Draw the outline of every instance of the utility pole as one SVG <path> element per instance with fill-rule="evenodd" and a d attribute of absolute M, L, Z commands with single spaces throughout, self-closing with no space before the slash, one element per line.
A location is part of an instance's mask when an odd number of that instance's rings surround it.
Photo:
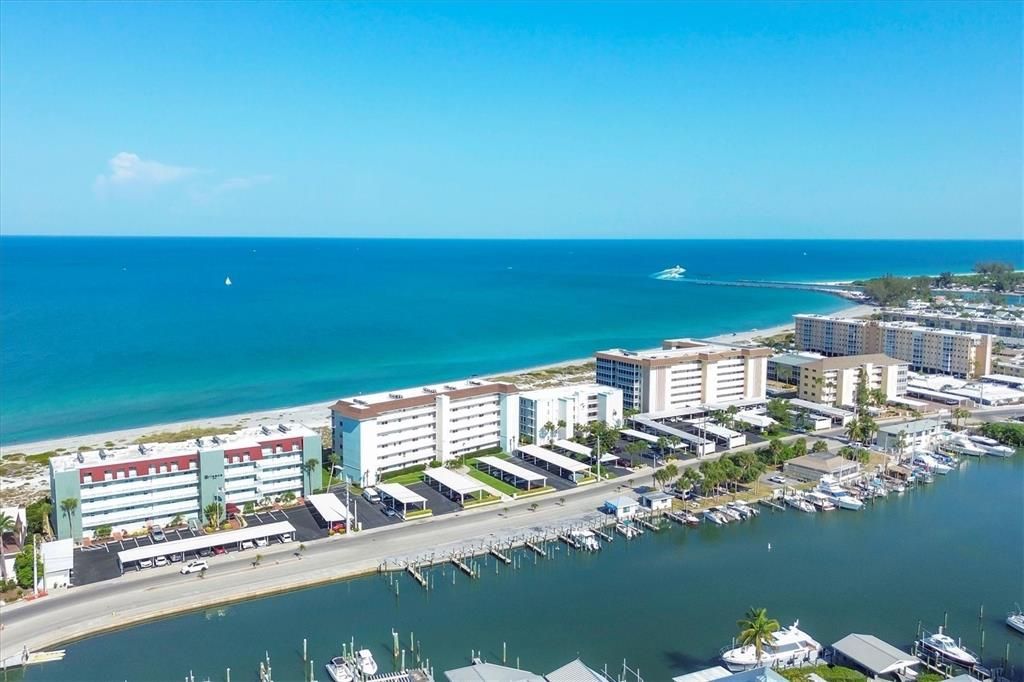
<path fill-rule="evenodd" d="M 38 597 L 38 563 L 37 554 L 39 534 L 33 534 L 33 590 L 34 596 Z"/>

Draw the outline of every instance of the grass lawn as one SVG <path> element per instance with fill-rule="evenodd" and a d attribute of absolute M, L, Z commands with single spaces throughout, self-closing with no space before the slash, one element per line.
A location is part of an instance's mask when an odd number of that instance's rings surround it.
<path fill-rule="evenodd" d="M 866 680 L 866 676 L 852 669 L 840 666 L 817 665 L 806 667 L 780 670 L 776 671 L 790 682 L 808 682 L 808 676 L 812 673 L 816 674 L 828 682 L 861 682 Z"/>
<path fill-rule="evenodd" d="M 381 480 L 386 483 L 395 483 L 405 485 L 413 484 L 421 481 L 423 477 L 423 471 L 415 471 L 396 475 L 391 477 L 386 476 Z"/>
<path fill-rule="evenodd" d="M 500 492 L 511 496 L 519 492 L 517 488 L 477 469 L 471 467 L 468 472 L 469 476 Z"/>
<path fill-rule="evenodd" d="M 468 508 L 481 505 L 498 502 L 501 498 L 492 494 L 484 492 L 483 496 L 480 498 L 467 499 L 463 505 L 464 508 Z"/>

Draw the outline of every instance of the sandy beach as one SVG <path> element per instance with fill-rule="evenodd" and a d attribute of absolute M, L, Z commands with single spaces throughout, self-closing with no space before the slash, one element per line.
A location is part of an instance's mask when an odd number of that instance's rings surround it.
<path fill-rule="evenodd" d="M 237 414 L 188 420 L 89 434 L 59 437 L 32 442 L 0 446 L 0 459 L 16 455 L 30 455 L 51 452 L 73 452 L 81 448 L 99 448 L 110 441 L 119 446 L 129 444 L 139 438 L 165 432 L 173 433 L 188 429 L 201 429 L 223 428 L 227 432 L 242 426 L 263 423 L 277 423 L 300 422 L 314 429 L 329 427 L 330 421 L 330 407 L 335 400 L 290 407 L 276 408 Z M 0 490 L 5 501 L 14 494 L 19 498 L 37 496 L 48 488 L 48 479 L 45 467 L 39 466 L 28 475 L 22 473 L 0 477 Z M 792 322 L 772 327 L 718 335 L 708 340 L 732 343 L 749 342 L 756 338 L 777 335 L 793 328 Z M 552 369 L 591 362 L 593 357 L 585 357 L 489 375 L 504 378 L 523 377 L 527 386 L 531 383 L 526 375 Z M 870 314 L 874 307 L 867 305 L 856 305 L 835 313 L 850 316 L 859 316 Z M 576 375 L 568 379 L 575 381 L 593 380 L 592 375 Z"/>

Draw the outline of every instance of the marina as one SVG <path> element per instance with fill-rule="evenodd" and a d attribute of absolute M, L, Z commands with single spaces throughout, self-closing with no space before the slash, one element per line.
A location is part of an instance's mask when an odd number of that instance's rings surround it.
<path fill-rule="evenodd" d="M 1005 624 L 1005 613 L 1019 597 L 1022 560 L 1007 548 L 1021 546 L 1024 529 L 1019 521 L 1007 525 L 1005 510 L 1024 506 L 1020 481 L 1024 471 L 1024 457 L 971 459 L 933 485 L 918 485 L 906 494 L 873 499 L 871 508 L 860 514 L 769 513 L 734 527 L 703 523 L 697 529 L 676 525 L 623 542 L 602 542 L 601 552 L 581 551 L 551 537 L 589 529 L 582 521 L 557 529 L 541 529 L 512 547 L 507 540 L 490 542 L 512 560 L 509 565 L 490 554 L 489 543 L 477 541 L 458 559 L 480 577 L 471 578 L 447 557 L 425 558 L 415 569 L 431 589 L 391 565 L 386 573 L 168 619 L 62 646 L 66 659 L 27 669 L 24 679 L 108 680 L 111 669 L 105 651 L 139 649 L 174 632 L 190 655 L 183 665 L 217 681 L 230 666 L 236 680 L 269 650 L 279 679 L 296 679 L 305 671 L 301 655 L 288 655 L 296 632 L 309 636 L 310 657 L 325 662 L 338 655 L 337 639 L 350 633 L 374 654 L 382 672 L 392 672 L 392 642 L 379 642 L 379 635 L 394 630 L 423 632 L 422 647 L 436 669 L 465 665 L 469 647 L 487 661 L 520 658 L 525 668 L 552 669 L 566 662 L 561 612 L 572 603 L 581 624 L 571 646 L 595 668 L 627 658 L 652 681 L 717 664 L 720 649 L 736 634 L 735 621 L 754 602 L 785 624 L 800 618 L 800 628 L 824 644 L 854 632 L 870 632 L 910 652 L 921 623 L 946 622 L 990 666 L 999 666 L 1005 657 L 1018 680 L 1024 659 L 1024 639 Z M 117 661 L 116 674 L 132 680 L 161 680 L 140 656 Z M 700 620 L 670 618 L 670 632 L 651 628 L 645 615 L 648 604 L 674 613 L 701 612 Z M 893 573 L 914 573 L 914 590 L 890 590 Z M 947 548 L 951 537 L 971 537 L 971 551 L 964 556 Z M 607 535 L 611 519 L 595 511 L 590 523 Z M 751 582 L 746 566 L 761 565 L 766 579 Z M 1002 502 L 992 506 L 964 504 L 983 495 Z M 835 580 L 856 579 L 857 590 L 836 589 Z M 850 555 L 853 547 L 872 547 L 870 555 Z M 221 641 L 225 646 L 203 647 L 203 641 Z M 477 624 L 467 629 L 467 616 Z"/>

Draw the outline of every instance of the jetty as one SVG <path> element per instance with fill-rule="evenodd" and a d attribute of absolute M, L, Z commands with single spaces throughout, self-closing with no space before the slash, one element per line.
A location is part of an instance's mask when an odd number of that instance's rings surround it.
<path fill-rule="evenodd" d="M 575 549 L 581 548 L 578 542 L 575 538 L 568 534 L 562 533 L 557 534 L 557 539 L 563 542 L 571 547 Z"/>
<path fill-rule="evenodd" d="M 497 547 L 492 546 L 489 553 L 507 565 L 512 563 L 512 559 L 508 556 L 500 551 Z"/>
<path fill-rule="evenodd" d="M 768 507 L 776 511 L 785 511 L 785 507 L 767 498 L 763 498 L 759 500 L 759 503 Z"/>
<path fill-rule="evenodd" d="M 471 577 L 477 577 L 471 567 L 463 561 L 460 557 L 452 556 L 451 559 L 451 563 L 454 565 L 467 575 Z"/>
<path fill-rule="evenodd" d="M 408 564 L 407 569 L 408 573 L 413 576 L 416 580 L 424 589 L 428 589 L 428 583 L 426 577 L 412 564 Z"/>
<path fill-rule="evenodd" d="M 539 555 L 543 557 L 547 557 L 547 552 L 542 548 L 538 545 L 531 541 L 525 541 L 524 546 Z"/>
<path fill-rule="evenodd" d="M 639 524 L 648 529 L 655 532 L 660 531 L 661 527 L 646 518 L 640 517 L 636 517 L 635 521 L 636 520 Z"/>
<path fill-rule="evenodd" d="M 598 527 L 594 527 L 592 530 L 593 533 L 602 539 L 607 542 L 613 542 L 613 536 L 602 529 Z"/>

